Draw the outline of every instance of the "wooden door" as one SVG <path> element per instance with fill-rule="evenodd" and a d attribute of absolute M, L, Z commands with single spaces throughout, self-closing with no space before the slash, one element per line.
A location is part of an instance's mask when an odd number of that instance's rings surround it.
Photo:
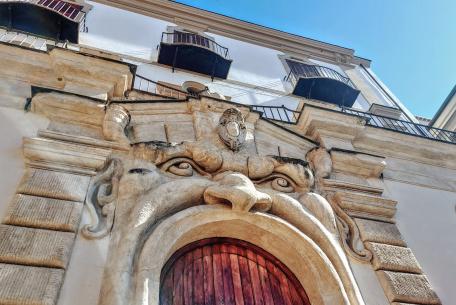
<path fill-rule="evenodd" d="M 304 290 L 294 275 L 277 259 L 262 249 L 246 242 L 234 239 L 222 238 L 214 238 L 199 241 L 186 246 L 173 255 L 163 269 L 162 273 L 160 295 L 160 305 L 310 305 L 309 300 Z"/>

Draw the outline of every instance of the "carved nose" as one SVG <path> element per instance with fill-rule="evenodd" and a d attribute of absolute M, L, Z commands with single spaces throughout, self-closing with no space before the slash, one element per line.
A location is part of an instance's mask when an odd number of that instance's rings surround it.
<path fill-rule="evenodd" d="M 257 190 L 249 178 L 239 173 L 229 173 L 224 175 L 218 180 L 218 184 L 208 187 L 204 193 L 204 199 L 207 204 L 224 204 L 231 205 L 233 210 L 242 211 L 250 211 L 254 206 L 256 210 L 266 211 L 270 209 L 272 202 L 271 198 L 269 195 Z"/>

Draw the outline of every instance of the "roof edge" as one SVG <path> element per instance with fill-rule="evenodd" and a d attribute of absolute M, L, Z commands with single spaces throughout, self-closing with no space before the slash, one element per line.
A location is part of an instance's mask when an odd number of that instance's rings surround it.
<path fill-rule="evenodd" d="M 449 94 L 439 108 L 429 124 L 431 126 L 433 126 L 439 117 L 445 109 L 456 94 L 456 84 L 455 84 Z"/>
<path fill-rule="evenodd" d="M 305 56 L 311 55 L 343 64 L 359 64 L 370 65 L 370 60 L 360 57 L 354 55 L 355 51 L 351 49 L 286 32 L 209 11 L 173 1 L 165 0 L 93 0 L 95 2 L 171 22 L 180 25 L 186 25 L 196 26 L 201 30 L 250 43 L 274 49 L 289 54 L 301 55 Z"/>

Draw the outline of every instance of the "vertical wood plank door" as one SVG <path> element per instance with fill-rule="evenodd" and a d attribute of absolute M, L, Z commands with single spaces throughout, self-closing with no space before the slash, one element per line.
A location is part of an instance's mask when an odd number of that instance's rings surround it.
<path fill-rule="evenodd" d="M 276 258 L 262 249 L 247 242 L 229 238 L 212 238 L 195 242 L 179 250 L 171 257 L 162 270 L 160 292 L 160 305 L 310 305 L 306 292 L 291 271 Z"/>

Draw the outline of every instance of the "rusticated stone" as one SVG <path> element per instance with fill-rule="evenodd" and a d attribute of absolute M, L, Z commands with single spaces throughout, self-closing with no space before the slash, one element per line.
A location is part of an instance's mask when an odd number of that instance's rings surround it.
<path fill-rule="evenodd" d="M 417 304 L 440 304 L 440 301 L 436 294 L 432 289 L 428 281 L 426 276 L 422 275 L 388 271 L 377 271 L 377 275 L 388 299 L 391 302 L 401 302 Z"/>
<path fill-rule="evenodd" d="M 361 238 L 364 242 L 368 241 L 386 244 L 400 246 L 407 246 L 399 231 L 395 224 L 376 221 L 368 220 L 367 219 L 355 218 L 355 221 L 359 229 Z"/>
<path fill-rule="evenodd" d="M 55 171 L 46 170 L 34 168 L 28 168 L 25 173 L 17 191 L 19 193 L 46 197 L 58 199 L 83 202 L 85 198 L 90 178 L 91 177 Z"/>
<path fill-rule="evenodd" d="M 17 194 L 14 198 L 9 208 L 6 216 L 4 222 L 6 224 L 55 230 L 76 232 L 80 219 L 83 204 L 79 202 L 75 202 L 27 195 L 21 194 Z"/>
<path fill-rule="evenodd" d="M 417 261 L 410 248 L 389 245 L 376 243 L 366 242 L 366 248 L 372 252 L 373 256 L 372 263 L 375 270 L 381 270 L 398 271 L 412 273 L 422 273 L 421 267 Z"/>
<path fill-rule="evenodd" d="M 70 256 L 75 234 L 68 232 L 63 232 L 4 225 L 0 225 L 0 256 L 0 262 L 7 263 L 20 264 L 61 268 L 66 268 Z"/>
<path fill-rule="evenodd" d="M 6 264 L 0 263 L 0 304 L 17 305 L 52 305 L 56 304 L 61 284 L 63 280 L 64 270 L 60 269 L 47 268 Z"/>

